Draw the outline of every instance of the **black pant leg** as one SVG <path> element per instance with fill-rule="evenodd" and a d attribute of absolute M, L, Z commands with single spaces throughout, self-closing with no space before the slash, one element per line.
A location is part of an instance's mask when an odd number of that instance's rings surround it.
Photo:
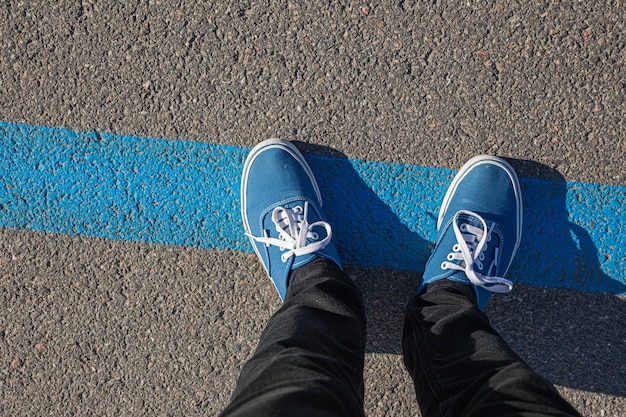
<path fill-rule="evenodd" d="M 550 382 L 533 371 L 524 362 L 506 343 L 490 324 L 486 315 L 476 307 L 474 293 L 469 285 L 443 280 L 427 286 L 425 292 L 412 298 L 407 307 L 403 337 L 403 344 L 405 365 L 413 378 L 418 401 L 424 417 L 439 416 L 579 416 L 578 412 L 562 398 Z"/>
<path fill-rule="evenodd" d="M 366 335 L 364 306 L 361 292 L 349 278 L 332 262 L 321 260 L 304 266 L 295 271 L 283 305 L 268 322 L 253 357 L 244 365 L 230 404 L 221 415 L 225 416 L 363 416 L 363 372 Z"/>

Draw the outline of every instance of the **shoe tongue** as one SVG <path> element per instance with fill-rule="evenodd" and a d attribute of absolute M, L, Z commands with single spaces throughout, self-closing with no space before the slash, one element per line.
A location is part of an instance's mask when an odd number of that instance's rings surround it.
<path fill-rule="evenodd" d="M 303 211 L 305 203 L 304 201 L 297 201 L 295 202 L 287 202 L 273 206 L 265 210 L 263 220 L 263 224 L 264 228 L 274 230 L 275 226 L 274 219 L 274 210 L 278 207 L 282 207 L 285 211 L 284 215 L 283 217 L 287 216 L 287 211 L 291 211 L 295 219 L 298 215 L 293 211 L 298 207 Z M 309 206 L 309 214 L 308 212 L 309 221 L 313 217 L 311 211 L 312 211 Z"/>
<path fill-rule="evenodd" d="M 457 219 L 457 223 L 460 227 L 461 224 L 469 224 L 482 230 L 483 226 L 481 220 L 478 216 L 468 213 L 460 213 Z"/>
<path fill-rule="evenodd" d="M 484 259 L 479 262 L 482 264 L 482 270 L 476 263 L 474 266 L 478 272 L 485 274 L 494 271 L 488 271 L 495 255 L 495 249 L 500 246 L 500 238 L 495 226 L 492 231 L 492 223 L 487 223 L 487 231 L 483 231 L 483 224 L 480 217 L 467 213 L 462 213 L 458 216 L 457 223 L 460 228 L 462 224 L 473 226 L 469 229 L 465 230 L 461 229 L 462 235 L 474 235 L 474 249 L 482 239 L 489 239 L 484 243 L 482 254 L 484 255 Z M 488 231 L 491 230 L 491 234 L 489 238 Z"/>
<path fill-rule="evenodd" d="M 291 211 L 292 213 L 295 227 L 299 233 L 303 225 L 301 221 L 306 220 L 309 226 L 320 220 L 320 217 L 316 211 L 314 206 L 307 200 L 299 200 L 291 202 L 286 202 L 277 206 L 282 208 L 286 211 Z M 269 236 L 278 238 L 280 231 L 276 229 L 279 228 L 289 235 L 290 230 L 287 226 L 288 223 L 286 219 L 276 222 L 273 216 L 274 207 L 265 211 L 262 224 Z M 316 225 L 311 228 L 310 231 L 318 234 L 320 240 L 327 236 L 323 226 Z M 304 217 L 304 210 L 307 203 L 308 209 Z M 284 218 L 288 213 L 284 213 L 279 217 Z"/>

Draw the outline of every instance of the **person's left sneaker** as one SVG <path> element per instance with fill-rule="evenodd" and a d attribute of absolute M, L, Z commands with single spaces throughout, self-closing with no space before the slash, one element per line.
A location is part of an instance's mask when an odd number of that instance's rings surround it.
<path fill-rule="evenodd" d="M 341 262 L 333 243 L 331 226 L 325 221 L 320 191 L 311 169 L 298 149 L 290 142 L 279 139 L 270 139 L 260 143 L 252 149 L 245 162 L 242 176 L 241 191 L 241 209 L 245 232 L 282 300 L 285 298 L 290 272 L 294 269 L 305 265 L 320 257 L 331 260 L 341 267 Z"/>
<path fill-rule="evenodd" d="M 523 213 L 521 189 L 518 178 L 513 168 L 504 160 L 498 157 L 481 155 L 473 158 L 464 165 L 455 177 L 444 198 L 437 221 L 438 237 L 432 253 L 426 265 L 421 286 L 418 290 L 418 294 L 429 284 L 444 279 L 471 285 L 474 290 L 478 307 L 483 310 L 493 293 L 505 293 L 511 291 L 514 283 L 505 277 L 521 242 Z"/>

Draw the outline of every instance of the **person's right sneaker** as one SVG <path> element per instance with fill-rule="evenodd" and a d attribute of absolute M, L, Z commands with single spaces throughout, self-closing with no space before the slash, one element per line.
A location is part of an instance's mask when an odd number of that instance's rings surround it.
<path fill-rule="evenodd" d="M 438 237 L 432 253 L 426 265 L 422 283 L 418 290 L 418 294 L 429 284 L 444 279 L 465 283 L 473 287 L 479 309 L 484 309 L 493 293 L 504 293 L 512 290 L 512 282 L 504 277 L 510 266 L 521 241 L 522 229 L 522 201 L 521 190 L 517 176 L 512 167 L 503 159 L 492 156 L 478 156 L 473 158 L 464 165 L 455 177 L 444 198 L 437 221 Z"/>

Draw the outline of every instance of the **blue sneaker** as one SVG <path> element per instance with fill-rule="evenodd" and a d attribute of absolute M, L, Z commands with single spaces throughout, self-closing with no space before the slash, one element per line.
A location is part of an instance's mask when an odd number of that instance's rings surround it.
<path fill-rule="evenodd" d="M 260 143 L 252 149 L 246 160 L 243 171 L 241 189 L 241 211 L 246 234 L 280 296 L 283 301 L 286 294 L 290 271 L 307 264 L 320 257 L 330 259 L 341 267 L 340 259 L 333 243 L 331 226 L 326 222 L 322 209 L 321 194 L 311 169 L 298 149 L 290 142 L 279 139 L 270 139 Z"/>
<path fill-rule="evenodd" d="M 422 283 L 418 293 L 428 284 L 443 279 L 470 284 L 474 289 L 479 309 L 484 309 L 493 293 L 505 293 L 511 291 L 513 284 L 505 276 L 520 244 L 522 232 L 522 201 L 520 185 L 516 173 L 506 161 L 492 156 L 478 156 L 473 158 L 464 165 L 455 177 L 444 198 L 437 222 L 438 238 L 432 253 L 426 265 Z"/>

